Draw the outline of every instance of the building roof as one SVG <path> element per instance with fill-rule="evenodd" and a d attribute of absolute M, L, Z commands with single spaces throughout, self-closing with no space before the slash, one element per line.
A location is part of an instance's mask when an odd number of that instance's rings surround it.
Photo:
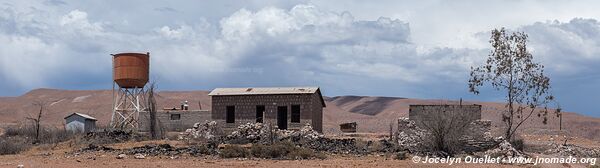
<path fill-rule="evenodd" d="M 249 87 L 245 88 L 216 88 L 207 95 L 212 96 L 219 96 L 242 95 L 261 95 L 282 94 L 311 94 L 318 93 L 322 103 L 323 107 L 325 107 L 325 103 L 322 97 L 319 87 Z"/>
<path fill-rule="evenodd" d="M 96 121 L 97 119 L 86 114 L 78 113 L 73 113 L 69 115 L 64 118 L 65 119 L 66 119 L 74 115 L 78 115 L 86 119 L 92 120 Z"/>

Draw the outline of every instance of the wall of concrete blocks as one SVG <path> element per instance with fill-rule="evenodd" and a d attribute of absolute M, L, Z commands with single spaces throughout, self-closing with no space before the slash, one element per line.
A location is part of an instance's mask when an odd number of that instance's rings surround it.
<path fill-rule="evenodd" d="M 283 94 L 261 95 L 244 95 L 212 96 L 212 105 L 211 109 L 212 119 L 218 122 L 219 125 L 223 125 L 225 131 L 231 130 L 242 124 L 250 122 L 256 122 L 256 105 L 265 105 L 265 111 L 263 115 L 263 123 L 268 124 L 272 124 L 275 128 L 277 125 L 277 106 L 287 106 L 287 117 L 288 129 L 299 129 L 308 123 L 313 126 L 313 129 L 322 133 L 322 108 L 321 100 L 318 94 Z M 291 105 L 300 105 L 300 123 L 291 123 Z M 226 106 L 235 106 L 235 123 L 226 123 Z"/>
<path fill-rule="evenodd" d="M 210 111 L 206 110 L 190 110 L 182 111 L 176 110 L 174 111 L 165 111 L 157 112 L 156 116 L 158 123 L 165 131 L 174 132 L 181 132 L 193 127 L 194 124 L 212 120 Z M 144 132 L 148 132 L 150 128 L 150 116 L 148 112 L 140 112 L 139 123 L 139 131 Z M 170 116 L 175 114 L 180 116 L 179 120 L 172 120 Z"/>
<path fill-rule="evenodd" d="M 434 120 L 439 117 L 453 118 L 457 118 L 463 121 L 473 121 L 481 119 L 481 105 L 409 105 L 409 119 L 415 121 L 415 123 L 421 126 L 423 122 L 430 122 Z"/>

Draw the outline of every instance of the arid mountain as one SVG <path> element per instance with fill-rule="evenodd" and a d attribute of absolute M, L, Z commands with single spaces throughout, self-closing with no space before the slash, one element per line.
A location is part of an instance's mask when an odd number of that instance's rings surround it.
<path fill-rule="evenodd" d="M 37 109 L 31 102 L 41 100 L 50 102 L 44 120 L 46 124 L 60 125 L 64 123 L 63 117 L 74 112 L 86 113 L 99 119 L 99 124 L 104 125 L 108 123 L 111 117 L 112 95 L 111 90 L 100 90 L 96 91 L 78 90 L 35 89 L 19 97 L 0 97 L 0 123 L 16 123 L 23 122 L 25 117 L 32 115 Z M 408 98 L 382 97 L 360 96 L 339 96 L 335 97 L 325 97 L 327 106 L 324 110 L 324 131 L 333 135 L 339 133 L 338 125 L 347 122 L 358 122 L 358 132 L 369 133 L 388 133 L 390 125 L 394 126 L 398 117 L 408 117 L 408 109 L 410 104 L 457 104 L 457 101 L 412 99 Z M 210 98 L 207 91 L 159 91 L 157 95 L 158 108 L 170 108 L 178 106 L 182 101 L 187 100 L 190 104 L 190 109 L 198 109 L 200 104 L 203 109 L 210 109 Z M 563 132 L 574 136 L 600 140 L 600 119 L 568 112 L 563 115 Z M 528 134 L 554 134 L 559 132 L 559 118 L 549 113 L 548 124 L 542 124 L 542 119 L 536 115 L 531 117 L 532 121 L 523 126 L 523 131 Z M 493 126 L 497 131 L 502 125 L 499 110 L 503 108 L 503 104 L 490 102 L 463 102 L 463 104 L 483 104 L 482 118 L 492 120 Z"/>

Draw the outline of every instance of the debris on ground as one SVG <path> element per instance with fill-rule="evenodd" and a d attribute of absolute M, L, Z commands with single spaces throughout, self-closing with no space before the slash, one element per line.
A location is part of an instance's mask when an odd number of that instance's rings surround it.
<path fill-rule="evenodd" d="M 179 138 L 180 140 L 193 138 L 196 139 L 200 139 L 198 138 L 209 140 L 216 138 L 216 135 L 220 133 L 218 130 L 217 123 L 216 121 L 206 121 L 202 123 L 195 123 L 193 127 L 194 128 L 188 129 L 183 133 L 180 134 Z"/>
<path fill-rule="evenodd" d="M 145 155 L 140 153 L 136 153 L 134 156 L 135 159 L 145 159 Z"/>
<path fill-rule="evenodd" d="M 234 143 L 257 143 L 262 141 L 263 142 L 267 142 L 270 136 L 271 137 L 276 136 L 274 133 L 269 131 L 269 126 L 264 125 L 261 123 L 245 123 L 247 124 L 242 124 L 237 127 L 237 129 L 226 136 L 227 141 Z"/>
<path fill-rule="evenodd" d="M 84 139 L 92 143 L 97 144 L 102 144 L 117 143 L 124 142 L 132 140 L 138 140 L 142 137 L 136 134 L 131 131 L 120 130 L 116 129 L 108 129 L 106 130 L 101 130 L 90 132 L 87 133 L 84 137 Z"/>
<path fill-rule="evenodd" d="M 118 159 L 122 159 L 126 158 L 126 154 L 119 154 L 119 156 L 118 154 L 116 158 Z"/>
<path fill-rule="evenodd" d="M 104 146 L 100 146 L 92 144 L 89 144 L 88 146 L 79 150 L 79 152 L 94 151 L 104 151 L 106 152 L 115 151 L 115 149 L 108 147 Z"/>
<path fill-rule="evenodd" d="M 482 156 L 485 155 L 487 155 L 491 157 L 512 158 L 521 157 L 526 157 L 528 156 L 519 151 L 512 146 L 509 141 L 505 140 L 502 140 L 497 146 L 497 147 L 490 149 L 484 152 Z"/>
<path fill-rule="evenodd" d="M 596 148 L 587 148 L 571 144 L 560 144 L 552 143 L 551 145 L 550 143 L 551 149 L 546 150 L 544 153 L 547 154 L 555 154 L 559 156 L 565 156 L 582 157 L 586 157 L 599 158 L 600 156 L 600 149 Z"/>
<path fill-rule="evenodd" d="M 146 145 L 139 147 L 135 147 L 131 149 L 125 150 L 124 153 L 131 154 L 142 154 L 146 156 L 156 156 L 160 155 L 169 156 L 184 154 L 188 154 L 194 156 L 208 155 L 216 153 L 216 149 L 211 149 L 205 146 L 197 146 L 181 147 L 177 148 L 172 146 L 168 144 L 162 144 L 158 145 Z"/>
<path fill-rule="evenodd" d="M 424 140 L 421 138 L 428 137 L 429 137 L 426 130 L 419 128 L 415 122 L 415 121 L 410 120 L 407 118 L 399 118 L 398 121 L 398 131 L 396 135 L 398 147 L 404 150 L 409 150 L 407 151 L 413 152 L 422 151 L 422 148 Z"/>

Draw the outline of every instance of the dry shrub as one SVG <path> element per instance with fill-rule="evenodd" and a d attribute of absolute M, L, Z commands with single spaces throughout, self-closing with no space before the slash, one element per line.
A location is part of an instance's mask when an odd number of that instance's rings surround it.
<path fill-rule="evenodd" d="M 11 137 L 3 136 L 1 137 L 0 138 L 0 155 L 15 154 L 17 154 L 30 148 L 32 143 L 28 143 L 29 139 L 22 137 Z"/>
<path fill-rule="evenodd" d="M 248 149 L 245 148 L 237 145 L 230 145 L 226 146 L 222 149 L 219 152 L 219 156 L 223 158 L 244 158 L 250 156 L 249 153 Z"/>
<path fill-rule="evenodd" d="M 40 140 L 36 143 L 47 144 L 52 144 L 66 141 L 74 137 L 75 133 L 64 130 L 66 129 L 57 128 L 53 127 L 41 126 L 40 131 Z M 28 142 L 32 143 L 35 138 L 36 133 L 35 129 L 32 125 L 26 124 L 21 126 L 11 127 L 7 127 L 4 136 L 9 137 L 26 137 L 27 141 Z"/>
<path fill-rule="evenodd" d="M 292 143 L 287 141 L 282 141 L 284 142 L 279 142 L 272 145 L 253 145 L 250 151 L 254 157 L 262 158 L 279 159 L 311 159 L 315 158 L 320 159 L 324 159 L 325 155 L 310 149 L 305 148 L 297 147 Z"/>
<path fill-rule="evenodd" d="M 35 144 L 39 145 L 42 144 L 50 144 L 55 146 L 59 143 L 72 139 L 76 135 L 73 133 L 59 128 L 53 127 L 41 126 L 40 131 L 39 141 L 36 141 L 36 132 L 35 127 L 29 124 L 23 124 L 19 126 L 11 126 L 5 128 L 5 134 L 0 137 L 0 154 L 17 154 L 22 151 L 27 150 Z"/>
<path fill-rule="evenodd" d="M 510 141 L 510 144 L 516 149 L 520 151 L 523 151 L 525 146 L 525 144 L 524 139 L 519 135 L 517 134 L 516 133 Z"/>
<path fill-rule="evenodd" d="M 394 156 L 394 159 L 400 160 L 404 160 L 408 158 L 407 154 L 408 156 L 407 152 L 403 151 L 399 151 L 401 152 L 397 152 Z"/>

